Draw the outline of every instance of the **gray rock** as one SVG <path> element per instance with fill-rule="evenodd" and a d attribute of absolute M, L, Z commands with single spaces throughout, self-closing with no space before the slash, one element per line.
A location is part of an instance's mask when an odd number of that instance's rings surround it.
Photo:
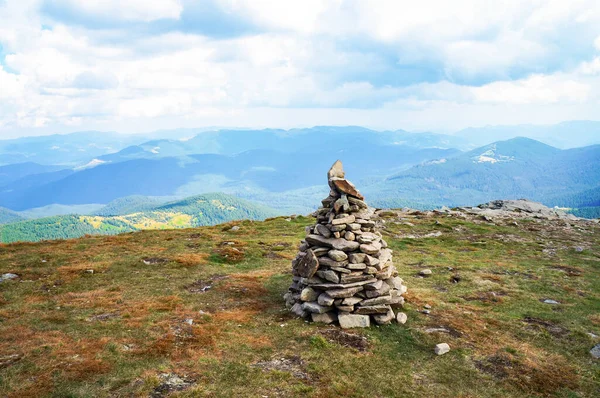
<path fill-rule="evenodd" d="M 309 235 L 305 238 L 307 242 L 312 245 L 321 246 L 343 251 L 348 252 L 356 250 L 359 246 L 359 242 L 346 241 L 345 239 L 325 238 L 319 235 Z"/>
<path fill-rule="evenodd" d="M 596 344 L 590 351 L 590 354 L 596 359 L 600 359 L 600 344 Z"/>
<path fill-rule="evenodd" d="M 328 290 L 327 292 L 331 297 L 336 298 L 346 298 L 354 296 L 354 294 L 363 290 L 363 286 L 355 286 L 357 287 L 353 287 L 344 289 L 332 290 Z"/>
<path fill-rule="evenodd" d="M 345 176 L 345 173 L 343 169 L 343 165 L 341 161 L 337 160 L 331 167 L 328 172 L 327 175 L 327 179 L 329 180 L 335 178 L 342 178 L 342 180 Z"/>
<path fill-rule="evenodd" d="M 336 225 L 332 225 L 328 227 L 332 232 L 339 232 L 344 231 L 347 229 L 347 225 L 345 224 L 338 224 Z"/>
<path fill-rule="evenodd" d="M 316 272 L 318 268 L 319 263 L 317 258 L 311 249 L 307 250 L 305 255 L 298 259 L 294 267 L 297 274 L 303 277 L 308 278 L 312 277 Z M 309 235 L 312 236 L 318 236 L 316 235 Z"/>
<path fill-rule="evenodd" d="M 311 313 L 311 317 L 313 322 L 320 323 L 330 324 L 338 320 L 338 316 L 334 313 L 332 312 L 328 312 L 326 313 L 321 313 L 323 314 L 315 313 Z"/>
<path fill-rule="evenodd" d="M 316 247 L 312 249 L 314 254 L 318 257 L 321 257 L 327 254 L 329 250 L 328 248 L 322 247 Z"/>
<path fill-rule="evenodd" d="M 360 305 L 362 306 L 381 305 L 381 304 L 385 305 L 392 304 L 394 298 L 390 295 L 384 295 L 379 297 L 361 300 Z"/>
<path fill-rule="evenodd" d="M 384 281 L 391 287 L 391 288 L 399 290 L 402 289 L 403 285 L 403 281 L 401 278 L 397 277 L 392 277 L 394 278 L 389 278 Z"/>
<path fill-rule="evenodd" d="M 389 285 L 384 283 L 382 283 L 382 285 L 379 289 L 375 290 L 369 290 L 365 293 L 368 298 L 372 298 L 381 296 L 387 294 L 391 289 Z"/>
<path fill-rule="evenodd" d="M 405 324 L 407 320 L 407 315 L 404 313 L 400 312 L 396 315 L 396 319 L 399 324 Z"/>
<path fill-rule="evenodd" d="M 335 267 L 330 267 L 331 270 L 341 273 L 346 274 L 350 274 L 352 271 L 350 269 L 339 267 L 337 267 L 333 266 Z"/>
<path fill-rule="evenodd" d="M 353 184 L 349 181 L 345 179 L 341 178 L 331 178 L 330 180 L 338 191 L 346 194 L 352 197 L 355 197 L 361 200 L 365 199 L 364 197 Z"/>
<path fill-rule="evenodd" d="M 357 198 L 350 196 L 352 197 L 348 197 L 348 199 L 349 203 L 357 206 L 362 209 L 367 209 L 368 207 L 368 206 L 364 201 Z"/>
<path fill-rule="evenodd" d="M 555 300 L 550 299 L 546 299 L 542 301 L 546 304 L 557 305 L 561 303 Z"/>
<path fill-rule="evenodd" d="M 349 224 L 354 222 L 355 220 L 355 216 L 353 215 L 348 215 L 346 216 L 341 218 L 337 218 L 333 220 L 332 220 L 331 224 L 334 225 Z M 344 229 L 346 228 L 345 226 Z"/>
<path fill-rule="evenodd" d="M 384 282 L 381 280 L 377 280 L 377 281 L 371 284 L 369 284 L 365 285 L 365 290 L 378 290 L 382 287 Z"/>
<path fill-rule="evenodd" d="M 369 266 L 377 266 L 380 264 L 380 260 L 376 258 L 369 255 L 368 254 L 365 258 L 365 264 Z"/>
<path fill-rule="evenodd" d="M 317 301 L 319 305 L 326 306 L 332 306 L 334 303 L 334 298 L 333 298 L 326 293 L 323 293 L 319 295 Z"/>
<path fill-rule="evenodd" d="M 443 355 L 449 352 L 450 350 L 450 348 L 448 344 L 446 343 L 441 343 L 436 345 L 434 351 L 436 355 Z"/>
<path fill-rule="evenodd" d="M 337 212 L 344 211 L 348 211 L 349 209 L 349 202 L 346 196 L 347 195 L 341 195 L 341 197 L 335 201 L 334 206 L 334 211 Z"/>
<path fill-rule="evenodd" d="M 347 260 L 340 261 L 336 261 L 332 259 L 329 257 L 323 257 L 319 258 L 319 263 L 321 266 L 334 267 L 344 267 L 348 264 Z"/>
<path fill-rule="evenodd" d="M 360 251 L 364 253 L 372 255 L 377 254 L 378 254 L 381 249 L 381 244 L 378 242 L 373 242 L 369 244 L 360 244 Z M 352 243 L 356 243 L 358 242 L 354 242 Z"/>
<path fill-rule="evenodd" d="M 323 306 L 319 304 L 316 302 L 306 302 L 302 304 L 302 309 L 305 311 L 312 313 L 318 313 L 320 314 L 325 313 L 330 311 L 334 308 L 333 307 Z"/>
<path fill-rule="evenodd" d="M 419 272 L 419 275 L 424 276 L 428 276 L 432 275 L 432 271 L 429 269 L 424 269 Z"/>
<path fill-rule="evenodd" d="M 339 250 L 331 250 L 328 252 L 328 256 L 332 259 L 339 262 L 339 261 L 343 261 L 348 259 L 348 255 L 344 252 Z"/>
<path fill-rule="evenodd" d="M 362 253 L 353 253 L 348 256 L 350 263 L 354 263 L 355 264 L 360 263 L 364 263 L 366 258 L 366 254 Z"/>
<path fill-rule="evenodd" d="M 340 311 L 347 312 L 353 312 L 354 310 L 354 306 L 348 305 L 339 305 L 335 307 Z"/>
<path fill-rule="evenodd" d="M 355 223 L 351 223 L 347 225 L 347 229 L 350 229 L 348 230 L 353 231 L 360 230 L 361 226 L 361 224 Z"/>
<path fill-rule="evenodd" d="M 317 224 L 315 227 L 315 228 L 319 235 L 320 235 L 326 238 L 330 238 L 332 234 L 331 230 L 324 225 L 322 224 Z"/>
<path fill-rule="evenodd" d="M 365 281 L 372 279 L 371 275 L 367 275 L 362 273 L 357 274 L 353 273 L 354 274 L 346 274 L 341 276 L 340 278 L 340 282 L 344 284 L 347 283 L 351 283 Z"/>
<path fill-rule="evenodd" d="M 395 317 L 395 315 L 392 309 L 390 308 L 388 312 L 386 314 L 380 315 L 374 315 L 373 318 L 376 323 L 382 325 L 386 324 L 390 324 Z"/>
<path fill-rule="evenodd" d="M 300 299 L 303 301 L 308 302 L 315 301 L 319 295 L 315 290 L 310 287 L 306 287 L 301 291 L 300 295 Z"/>
<path fill-rule="evenodd" d="M 308 312 L 304 310 L 302 304 L 298 303 L 297 303 L 292 306 L 291 311 L 293 313 L 297 316 L 302 318 L 306 318 L 308 316 Z"/>
<path fill-rule="evenodd" d="M 370 327 L 370 318 L 368 315 L 346 314 L 338 314 L 338 320 L 341 328 L 345 329 L 352 328 L 363 328 Z"/>
<path fill-rule="evenodd" d="M 325 290 L 336 289 L 346 289 L 348 288 L 362 286 L 369 283 L 375 282 L 377 278 L 370 278 L 372 279 L 350 283 L 342 283 L 338 284 L 328 283 L 318 283 L 312 284 L 313 288 Z"/>
<path fill-rule="evenodd" d="M 373 233 L 369 232 L 364 232 L 366 233 L 361 234 L 357 239 L 359 243 L 366 244 L 381 240 L 379 236 Z"/>
<path fill-rule="evenodd" d="M 18 275 L 13 273 L 5 273 L 0 276 L 0 282 L 7 281 L 5 280 L 10 280 L 18 278 Z"/>
<path fill-rule="evenodd" d="M 361 302 L 362 300 L 361 298 L 357 297 L 348 297 L 350 298 L 346 298 L 342 301 L 342 305 L 355 305 Z"/>
<path fill-rule="evenodd" d="M 387 305 L 373 305 L 371 306 L 361 306 L 356 309 L 355 313 L 363 315 L 368 314 L 386 314 L 391 308 Z"/>
<path fill-rule="evenodd" d="M 348 264 L 346 267 L 351 270 L 363 270 L 367 268 L 366 264 Z"/>
<path fill-rule="evenodd" d="M 349 231 L 346 231 L 344 235 L 344 239 L 348 240 L 349 241 L 354 241 L 356 240 L 356 236 L 353 232 Z"/>
<path fill-rule="evenodd" d="M 335 272 L 331 270 L 320 270 L 316 272 L 317 276 L 328 281 L 335 283 L 339 283 L 340 279 L 339 275 Z"/>

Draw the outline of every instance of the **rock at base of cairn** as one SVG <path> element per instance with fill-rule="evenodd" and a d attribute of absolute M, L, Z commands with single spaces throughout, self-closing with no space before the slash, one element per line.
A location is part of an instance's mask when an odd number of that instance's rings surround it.
<path fill-rule="evenodd" d="M 327 324 L 337 322 L 343 328 L 368 327 L 372 324 L 406 323 L 406 314 L 397 311 L 404 303 L 403 295 L 407 289 L 393 264 L 392 253 L 371 218 L 375 210 L 368 207 L 359 191 L 345 176 L 342 164 L 338 159 L 328 172 L 328 182 L 331 189 L 329 196 L 322 201 L 322 206 L 316 212 L 317 224 L 307 228 L 307 235 L 296 258 L 292 261 L 293 273 L 293 282 L 285 296 L 286 305 L 296 316 Z"/>

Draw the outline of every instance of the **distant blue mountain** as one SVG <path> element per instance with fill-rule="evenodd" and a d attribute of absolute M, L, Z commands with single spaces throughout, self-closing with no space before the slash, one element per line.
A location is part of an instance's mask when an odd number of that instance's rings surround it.
<path fill-rule="evenodd" d="M 461 153 L 454 149 L 420 149 L 402 145 L 380 146 L 364 142 L 357 143 L 351 142 L 340 142 L 337 147 L 323 147 L 318 144 L 303 148 L 296 152 L 286 153 L 268 150 L 249 150 L 233 156 L 206 154 L 150 159 L 138 159 L 100 165 L 96 167 L 71 172 L 64 177 L 61 172 L 39 175 L 40 185 L 31 184 L 32 175 L 27 181 L 14 182 L 11 189 L 0 192 L 0 205 L 16 210 L 21 210 L 53 204 L 74 204 L 107 203 L 118 198 L 133 195 L 159 196 L 180 195 L 183 187 L 186 196 L 214 189 L 203 184 L 197 185 L 199 180 L 210 182 L 216 180 L 224 181 L 223 187 L 238 185 L 242 191 L 251 186 L 269 192 L 282 192 L 324 184 L 323 172 L 338 158 L 345 162 L 346 169 L 356 179 L 378 178 L 428 160 L 442 157 L 450 158 Z M 198 189 L 190 192 L 195 183 Z"/>
<path fill-rule="evenodd" d="M 380 202 L 390 205 L 397 198 L 430 205 L 474 205 L 498 198 L 509 199 L 527 198 L 551 204 L 556 196 L 587 190 L 600 185 L 600 146 L 592 146 L 567 150 L 561 150 L 528 138 L 516 138 L 484 146 L 445 161 L 427 162 L 396 174 L 384 181 L 368 188 L 367 193 L 378 195 Z"/>
<path fill-rule="evenodd" d="M 566 149 L 600 144 L 600 121 L 567 121 L 553 125 L 544 126 L 536 125 L 498 126 L 487 126 L 483 127 L 469 128 L 459 131 L 455 135 L 464 139 L 473 145 L 478 146 L 487 144 L 492 140 L 496 141 L 501 140 L 505 140 L 517 137 L 526 137 L 534 139 L 559 148 Z"/>

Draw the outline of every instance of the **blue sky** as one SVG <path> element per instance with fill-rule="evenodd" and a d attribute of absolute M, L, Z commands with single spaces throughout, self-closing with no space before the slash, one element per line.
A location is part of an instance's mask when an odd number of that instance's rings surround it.
<path fill-rule="evenodd" d="M 328 1 L 246 0 L 102 0 L 0 0 L 0 138 L 93 129 L 138 132 L 166 128 L 212 126 L 293 128 L 317 125 L 360 125 L 373 128 L 448 132 L 471 126 L 502 124 L 550 124 L 573 119 L 600 120 L 600 3 L 596 0 L 472 1 L 332 0 Z"/>

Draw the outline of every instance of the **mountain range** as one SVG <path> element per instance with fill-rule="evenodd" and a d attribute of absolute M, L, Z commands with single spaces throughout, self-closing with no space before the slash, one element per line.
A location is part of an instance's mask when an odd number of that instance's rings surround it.
<path fill-rule="evenodd" d="M 113 218 L 151 211 L 168 202 L 180 201 L 187 197 L 217 192 L 250 201 L 269 210 L 270 214 L 305 214 L 311 212 L 328 191 L 323 174 L 336 159 L 342 160 L 348 175 L 377 207 L 429 207 L 474 205 L 498 198 L 509 199 L 528 198 L 552 206 L 568 207 L 576 214 L 588 217 L 600 217 L 600 145 L 562 149 L 528 138 L 518 137 L 474 147 L 476 128 L 453 135 L 426 133 L 410 133 L 402 130 L 380 132 L 359 127 L 340 127 L 323 126 L 306 129 L 282 130 L 230 130 L 208 131 L 190 129 L 129 136 L 112 133 L 86 132 L 61 136 L 32 137 L 0 142 L 0 161 L 18 156 L 18 162 L 0 166 L 0 224 L 18 223 L 20 230 L 28 228 L 48 229 L 30 219 L 58 215 L 59 225 L 73 225 L 82 220 L 75 218 L 65 221 L 73 214 L 104 218 L 119 230 L 132 230 L 131 222 Z M 578 140 L 593 141 L 593 134 L 580 134 Z M 563 125 L 551 130 L 550 138 L 567 128 Z M 514 134 L 508 128 L 502 134 Z"/>

